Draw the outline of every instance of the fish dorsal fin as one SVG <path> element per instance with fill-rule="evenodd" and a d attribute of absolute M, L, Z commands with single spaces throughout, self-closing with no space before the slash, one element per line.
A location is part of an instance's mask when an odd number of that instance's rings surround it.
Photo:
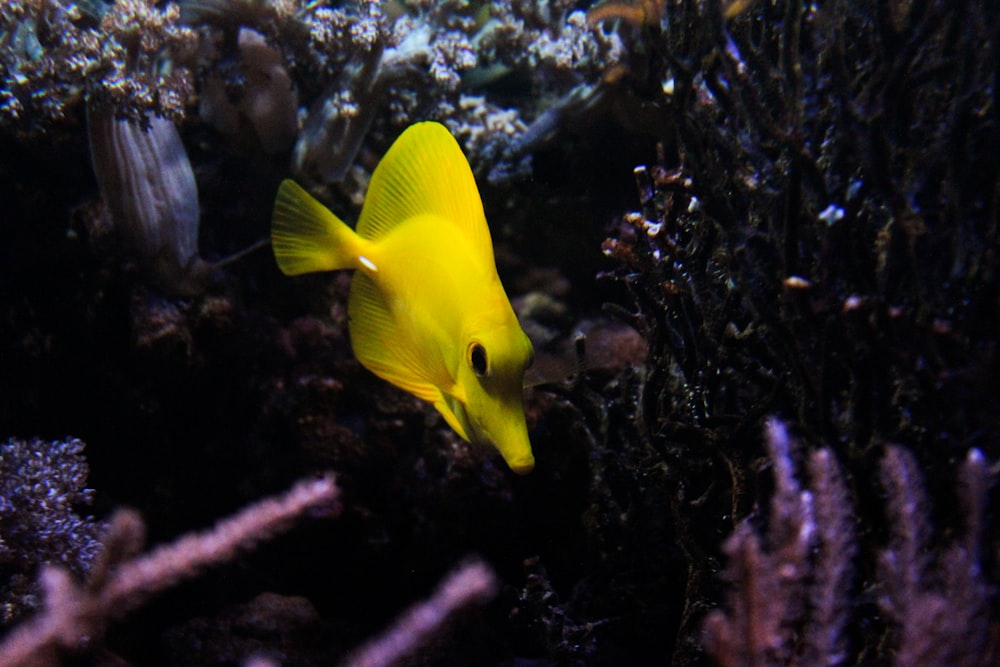
<path fill-rule="evenodd" d="M 396 226 L 418 215 L 437 214 L 453 222 L 485 261 L 493 263 L 492 245 L 480 195 L 470 166 L 457 142 L 445 126 L 435 122 L 421 122 L 408 127 L 388 150 L 373 174 L 356 232 L 363 238 L 376 240 Z"/>
<path fill-rule="evenodd" d="M 423 400 L 436 404 L 444 400 L 432 370 L 414 347 L 413 342 L 400 336 L 385 297 L 375 284 L 365 273 L 359 271 L 353 276 L 348 308 L 350 336 L 355 355 L 363 365 L 377 375 Z"/>

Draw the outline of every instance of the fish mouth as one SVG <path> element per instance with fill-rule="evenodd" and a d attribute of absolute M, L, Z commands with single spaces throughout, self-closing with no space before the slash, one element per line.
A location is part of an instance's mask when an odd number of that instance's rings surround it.
<path fill-rule="evenodd" d="M 476 443 L 487 444 L 500 453 L 508 467 L 517 475 L 526 475 L 534 470 L 535 460 L 527 430 L 520 395 L 508 400 L 501 400 L 484 410 L 469 412 L 463 403 L 457 403 L 461 410 L 460 414 L 465 416 L 468 436 L 471 442 Z"/>
<path fill-rule="evenodd" d="M 519 475 L 527 475 L 533 471 L 535 464 L 534 455 L 526 457 L 523 457 L 515 461 L 513 460 L 508 460 L 507 463 L 512 472 Z"/>
<path fill-rule="evenodd" d="M 494 450 L 498 451 L 511 471 L 519 475 L 526 475 L 532 472 L 535 466 L 535 458 L 529 442 L 519 443 L 511 447 L 510 440 L 503 440 L 486 437 L 474 437 L 473 441 L 490 445 Z"/>
<path fill-rule="evenodd" d="M 526 430 L 523 425 L 519 429 L 515 429 L 515 434 L 508 434 L 507 437 L 497 438 L 487 436 L 480 439 L 487 443 L 500 453 L 505 462 L 512 471 L 519 475 L 527 475 L 533 471 L 535 464 L 535 459 Z M 517 433 L 518 430 L 522 431 L 523 435 Z"/>

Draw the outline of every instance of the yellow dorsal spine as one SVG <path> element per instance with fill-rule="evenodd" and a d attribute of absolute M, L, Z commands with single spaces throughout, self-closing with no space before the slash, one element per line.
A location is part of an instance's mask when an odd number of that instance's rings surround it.
<path fill-rule="evenodd" d="M 367 243 L 336 216 L 292 180 L 285 179 L 280 185 L 276 199 L 272 218 L 271 239 L 273 252 L 280 269 L 287 275 L 296 275 L 312 272 L 362 268 Z"/>

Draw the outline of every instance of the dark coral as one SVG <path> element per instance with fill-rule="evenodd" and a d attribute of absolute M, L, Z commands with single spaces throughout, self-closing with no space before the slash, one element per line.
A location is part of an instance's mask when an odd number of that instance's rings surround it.
<path fill-rule="evenodd" d="M 885 521 L 873 464 L 891 442 L 925 469 L 947 471 L 974 446 L 992 461 L 1000 455 L 994 406 L 1000 397 L 996 336 L 1000 307 L 997 243 L 1000 190 L 995 58 L 980 57 L 998 50 L 995 8 L 973 1 L 958 11 L 939 3 L 891 3 L 884 7 L 844 3 L 763 5 L 726 22 L 715 3 L 667 3 L 662 26 L 647 30 L 646 77 L 668 82 L 661 100 L 672 121 L 662 136 L 657 163 L 635 170 L 642 211 L 625 217 L 603 248 L 620 265 L 608 275 L 631 295 L 620 315 L 643 332 L 650 345 L 647 374 L 636 387 L 638 429 L 669 465 L 678 535 L 688 557 L 689 594 L 675 664 L 694 660 L 700 623 L 688 623 L 717 592 L 706 582 L 727 524 L 768 492 L 767 480 L 757 479 L 760 418 L 773 413 L 787 419 L 808 443 L 827 443 L 845 468 L 859 516 L 863 584 L 852 591 L 859 596 L 872 584 L 872 562 Z M 844 663 L 889 659 L 871 607 L 855 602 Z M 982 618 L 980 606 L 993 592 L 939 602 L 957 616 Z M 988 581 L 996 581 L 994 554 L 965 550 Z M 728 556 L 745 561 L 749 537 L 739 527 Z M 954 512 L 954 500 L 944 500 L 939 509 L 913 509 L 913 520 Z M 950 499 L 948 475 L 930 479 L 931 493 Z M 940 636 L 946 655 L 964 640 Z M 905 492 L 889 492 L 890 498 L 908 498 L 920 482 L 912 482 Z M 787 664 L 781 652 L 771 655 L 774 664 Z M 751 567 L 766 573 L 766 558 Z M 891 511 L 890 522 L 908 525 Z"/>

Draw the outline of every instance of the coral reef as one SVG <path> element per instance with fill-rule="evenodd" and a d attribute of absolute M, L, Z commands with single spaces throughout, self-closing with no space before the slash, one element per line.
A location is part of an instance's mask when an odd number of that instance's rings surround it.
<path fill-rule="evenodd" d="M 997 659 L 1000 331 L 1000 18 L 994 3 L 635 0 L 351 0 L 323 4 L 298 0 L 11 0 L 0 4 L 0 397 L 3 450 L 0 562 L 7 643 L 40 627 L 16 621 L 37 605 L 36 564 L 48 595 L 85 603 L 144 556 L 110 554 L 118 570 L 94 562 L 98 518 L 128 506 L 141 512 L 152 543 L 163 544 L 320 471 L 336 470 L 342 511 L 337 521 L 308 522 L 249 553 L 233 549 L 193 584 L 171 575 L 168 589 L 122 614 L 98 615 L 93 651 L 75 659 L 152 665 L 329 664 L 346 659 L 399 616 L 402 634 L 428 619 L 456 630 L 405 650 L 410 665 L 989 664 Z M 266 236 L 278 182 L 292 176 L 349 221 L 383 152 L 411 121 L 442 120 L 458 139 L 476 172 L 505 289 L 539 355 L 524 401 L 537 469 L 517 479 L 490 455 L 459 440 L 428 406 L 366 373 L 351 355 L 347 333 L 348 275 L 282 277 L 267 252 L 240 254 Z M 415 612 L 400 615 L 471 553 L 494 571 L 468 588 L 482 605 L 454 615 L 449 584 Z M 395 658 L 393 631 L 374 653 Z M 46 482 L 18 482 L 22 467 Z M 41 619 L 55 618 L 47 597 Z"/>
<path fill-rule="evenodd" d="M 0 91 L 0 127 L 23 136 L 40 134 L 55 125 L 70 122 L 86 96 L 120 114 L 142 121 L 149 113 L 180 119 L 195 88 L 191 69 L 187 67 L 163 67 L 165 56 L 182 62 L 196 47 L 196 33 L 179 24 L 179 6 L 171 2 L 161 8 L 151 0 L 123 0 L 109 4 L 99 0 L 80 3 L 42 0 L 13 0 L 0 7 L 0 71 L 5 85 Z"/>
<path fill-rule="evenodd" d="M 575 90 L 593 89 L 604 71 L 623 55 L 619 38 L 590 30 L 583 14 L 568 1 L 505 0 L 493 3 L 443 2 L 409 2 L 387 7 L 373 0 L 330 6 L 302 1 L 202 0 L 162 3 L 146 0 L 76 2 L 15 0 L 0 10 L 0 74 L 6 83 L 0 94 L 0 127 L 24 137 L 42 134 L 70 121 L 85 98 L 88 104 L 140 122 L 153 114 L 178 121 L 189 115 L 192 100 L 202 91 L 201 115 L 233 130 L 229 100 L 240 103 L 256 134 L 272 153 L 280 149 L 289 129 L 289 105 L 297 97 L 294 85 L 311 107 L 294 150 L 293 173 L 317 187 L 344 180 L 375 120 L 386 115 L 397 129 L 427 117 L 446 121 L 465 147 L 478 171 L 510 172 L 510 160 L 526 161 L 537 138 L 527 124 L 551 107 L 554 100 Z M 512 107 L 489 89 L 510 78 L 527 78 L 521 84 L 531 91 Z M 555 131 L 554 117 L 543 122 L 549 134 Z M 212 79 L 198 82 L 202 71 L 212 71 Z"/>
<path fill-rule="evenodd" d="M 654 64 L 671 122 L 655 163 L 635 169 L 642 211 L 625 216 L 603 250 L 621 265 L 607 275 L 629 292 L 629 306 L 618 312 L 641 331 L 651 347 L 646 372 L 634 389 L 639 433 L 671 469 L 665 481 L 676 489 L 670 502 L 688 566 L 688 589 L 700 591 L 681 610 L 675 664 L 700 660 L 701 606 L 718 595 L 706 579 L 720 553 L 718 535 L 736 531 L 724 552 L 734 560 L 732 576 L 755 579 L 795 543 L 771 542 L 768 553 L 735 521 L 759 498 L 757 424 L 769 413 L 789 422 L 807 443 L 824 443 L 845 470 L 860 522 L 858 552 L 870 560 L 856 595 L 874 585 L 870 556 L 883 548 L 875 535 L 885 521 L 872 465 L 888 444 L 913 452 L 923 469 L 944 472 L 974 447 L 994 462 L 998 456 L 997 423 L 987 406 L 997 399 L 995 330 L 999 307 L 997 253 L 999 160 L 982 148 L 998 139 L 992 83 L 997 68 L 973 57 L 984 45 L 996 50 L 995 17 L 983 3 L 970 3 L 961 19 L 932 3 L 887 16 L 851 2 L 809 7 L 798 3 L 760 4 L 726 21 L 714 5 L 666 4 L 659 39 L 671 45 Z M 854 601 L 843 648 L 825 654 L 842 662 L 888 662 L 891 650 L 872 623 L 878 613 Z M 746 646 L 746 659 L 786 665 L 816 651 L 815 645 L 789 645 L 787 631 L 777 628 Z M 954 600 L 953 615 L 976 616 L 990 593 Z M 799 601 L 793 610 L 771 610 L 800 625 L 816 610 Z M 963 638 L 941 637 L 940 652 L 956 651 Z M 922 581 L 934 576 L 900 554 Z M 977 564 L 996 582 L 992 556 Z M 908 502 L 916 481 L 889 502 Z M 776 495 L 789 485 L 783 472 L 775 479 Z M 715 637 L 733 635 L 714 617 Z M 745 664 L 724 648 L 717 649 L 732 664 Z M 949 489 L 937 475 L 935 494 Z M 889 516 L 899 526 L 913 522 Z M 810 524 L 802 508 L 798 521 Z"/>
<path fill-rule="evenodd" d="M 85 574 L 101 547 L 96 537 L 102 526 L 90 516 L 81 517 L 76 512 L 93 503 L 94 489 L 87 488 L 88 466 L 83 455 L 84 443 L 77 439 L 46 442 L 38 439 L 23 441 L 10 439 L 0 445 L 0 574 L 4 583 L 0 596 L 3 600 L 2 619 L 4 624 L 9 624 L 37 606 L 37 589 L 34 585 L 34 571 L 40 564 L 57 564 L 78 575 Z"/>

